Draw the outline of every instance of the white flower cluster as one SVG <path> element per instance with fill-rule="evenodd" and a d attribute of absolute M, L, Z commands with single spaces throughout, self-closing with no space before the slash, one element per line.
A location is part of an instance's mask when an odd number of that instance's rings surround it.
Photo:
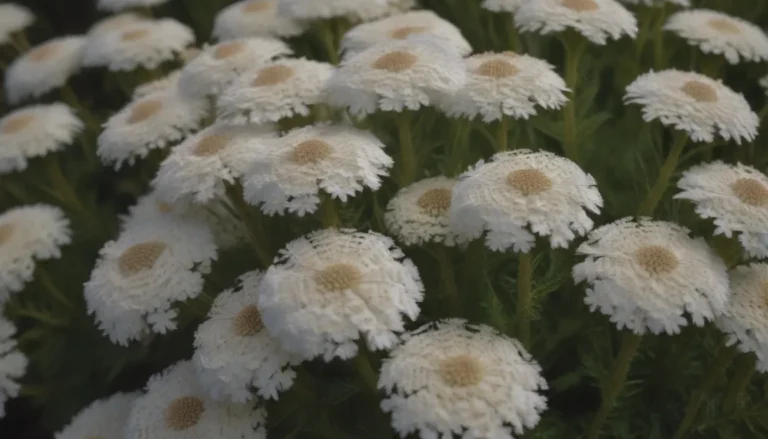
<path fill-rule="evenodd" d="M 23 30 L 35 21 L 35 17 L 31 11 L 25 7 L 14 3 L 4 3 L 0 5 L 0 44 L 4 44 L 10 41 L 13 33 Z"/>
<path fill-rule="evenodd" d="M 130 393 L 118 393 L 106 398 L 97 400 L 80 410 L 64 428 L 55 434 L 55 439 L 77 439 L 90 438 L 113 439 L 122 439 L 122 427 L 126 425 L 132 404 L 141 396 L 141 392 L 132 392 Z"/>
<path fill-rule="evenodd" d="M 16 329 L 12 322 L 6 319 L 0 314 L 0 420 L 5 416 L 5 403 L 7 399 L 18 395 L 21 386 L 17 382 L 26 372 L 28 361 L 27 357 L 16 349 L 16 342 L 13 338 L 16 332 Z"/>
<path fill-rule="evenodd" d="M 304 32 L 304 26 L 302 22 L 278 14 L 278 0 L 245 0 L 236 2 L 221 10 L 215 18 L 214 23 L 213 36 L 220 41 L 256 36 L 267 37 L 291 37 L 299 35 Z"/>

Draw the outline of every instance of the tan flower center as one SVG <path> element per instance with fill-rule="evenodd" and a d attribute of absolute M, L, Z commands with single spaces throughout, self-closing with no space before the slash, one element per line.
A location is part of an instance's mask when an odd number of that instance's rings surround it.
<path fill-rule="evenodd" d="M 393 51 L 379 57 L 372 65 L 373 69 L 383 70 L 395 73 L 401 72 L 409 69 L 417 63 L 419 59 L 417 56 L 409 52 L 403 51 Z"/>
<path fill-rule="evenodd" d="M 23 130 L 29 126 L 35 119 L 34 114 L 30 113 L 24 113 L 11 116 L 2 123 L 0 130 L 3 134 L 15 134 Z"/>
<path fill-rule="evenodd" d="M 521 169 L 510 172 L 507 177 L 507 183 L 525 196 L 536 195 L 544 192 L 550 189 L 553 185 L 552 180 L 539 170 L 530 168 L 528 169 Z"/>
<path fill-rule="evenodd" d="M 741 28 L 735 21 L 724 18 L 715 18 L 708 21 L 708 26 L 713 29 L 720 32 L 731 34 L 741 34 Z"/>
<path fill-rule="evenodd" d="M 329 157 L 333 151 L 332 147 L 327 143 L 318 139 L 312 139 L 300 143 L 295 146 L 290 156 L 290 160 L 295 163 L 301 165 L 316 164 Z"/>
<path fill-rule="evenodd" d="M 517 67 L 508 61 L 500 59 L 494 59 L 483 62 L 475 71 L 478 75 L 499 79 L 515 76 L 520 71 Z"/>
<path fill-rule="evenodd" d="M 768 312 L 768 283 L 763 283 L 762 289 L 761 304 L 760 304 L 765 312 Z"/>
<path fill-rule="evenodd" d="M 48 60 L 54 57 L 60 52 L 61 48 L 59 43 L 49 43 L 33 49 L 27 56 L 27 59 L 34 62 L 39 62 L 43 61 Z"/>
<path fill-rule="evenodd" d="M 647 272 L 652 275 L 657 275 L 669 273 L 673 271 L 678 267 L 679 263 L 678 259 L 674 253 L 663 246 L 655 245 L 650 245 L 636 249 L 635 258 L 638 264 Z"/>
<path fill-rule="evenodd" d="M 145 29 L 134 29 L 136 30 L 131 30 L 123 32 L 120 39 L 124 42 L 131 42 L 146 38 L 151 33 Z"/>
<path fill-rule="evenodd" d="M 452 191 L 445 188 L 433 188 L 423 193 L 418 199 L 416 204 L 426 213 L 434 217 L 439 217 L 445 214 L 449 209 L 451 205 Z"/>
<path fill-rule="evenodd" d="M 271 2 L 267 1 L 257 0 L 251 0 L 246 3 L 243 7 L 243 12 L 250 14 L 260 13 L 267 10 L 271 8 Z"/>
<path fill-rule="evenodd" d="M 257 335 L 264 327 L 261 317 L 261 315 L 257 307 L 253 305 L 250 305 L 243 308 L 235 317 L 233 323 L 233 329 L 235 334 L 242 337 Z"/>
<path fill-rule="evenodd" d="M 133 106 L 131 113 L 128 119 L 128 124 L 133 124 L 146 121 L 159 112 L 163 107 L 162 101 L 158 99 L 146 99 Z"/>
<path fill-rule="evenodd" d="M 689 96 L 699 102 L 717 102 L 718 100 L 717 91 L 710 85 L 697 80 L 690 80 L 684 84 L 681 90 Z"/>
<path fill-rule="evenodd" d="M 0 225 L 0 246 L 4 245 L 12 236 L 14 229 L 14 225 L 12 224 L 2 224 L 4 225 Z"/>
<path fill-rule="evenodd" d="M 246 47 L 245 43 L 241 41 L 234 41 L 220 44 L 216 46 L 214 50 L 213 57 L 218 60 L 225 59 L 229 58 L 238 54 L 244 51 Z"/>
<path fill-rule="evenodd" d="M 230 136 L 223 134 L 212 134 L 204 137 L 200 140 L 193 151 L 193 155 L 199 157 L 204 157 L 211 156 L 225 149 L 231 140 Z"/>
<path fill-rule="evenodd" d="M 593 0 L 563 0 L 562 5 L 569 9 L 579 12 L 585 12 L 598 10 L 599 6 L 597 2 Z"/>
<path fill-rule="evenodd" d="M 157 241 L 148 242 L 137 244 L 129 248 L 119 257 L 118 266 L 121 273 L 125 276 L 131 276 L 153 268 L 156 262 L 167 248 L 167 244 Z"/>
<path fill-rule="evenodd" d="M 158 204 L 157 202 L 157 209 L 159 213 L 164 214 L 170 213 L 172 210 L 171 206 L 167 203 L 163 202 L 159 202 Z"/>
<path fill-rule="evenodd" d="M 316 273 L 315 280 L 322 290 L 333 292 L 338 292 L 356 288 L 362 281 L 362 274 L 358 268 L 350 264 L 342 263 L 327 266 L 326 268 Z"/>
<path fill-rule="evenodd" d="M 295 74 L 294 70 L 292 68 L 285 65 L 274 65 L 261 69 L 257 77 L 251 84 L 256 87 L 269 86 L 276 85 L 287 81 L 292 78 Z"/>
<path fill-rule="evenodd" d="M 390 32 L 390 37 L 393 39 L 403 40 L 409 36 L 415 34 L 423 33 L 430 28 L 423 26 L 406 26 L 395 29 Z"/>
<path fill-rule="evenodd" d="M 474 358 L 468 355 L 459 355 L 444 359 L 440 362 L 439 369 L 439 374 L 442 379 L 448 386 L 458 388 L 473 386 L 479 383 L 483 376 L 483 369 L 481 364 Z"/>
<path fill-rule="evenodd" d="M 760 181 L 750 178 L 742 178 L 732 183 L 730 186 L 735 195 L 744 203 L 754 206 L 764 206 L 768 205 L 768 189 Z"/>
<path fill-rule="evenodd" d="M 199 422 L 205 410 L 205 408 L 202 400 L 196 397 L 187 396 L 175 399 L 168 405 L 164 411 L 164 419 L 167 428 L 177 431 L 182 431 L 194 426 Z"/>

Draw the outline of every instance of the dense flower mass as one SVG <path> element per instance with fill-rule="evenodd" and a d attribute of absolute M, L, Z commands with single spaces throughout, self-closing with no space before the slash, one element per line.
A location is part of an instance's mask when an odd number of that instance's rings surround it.
<path fill-rule="evenodd" d="M 296 20 L 313 20 L 337 18 L 344 18 L 354 22 L 371 20 L 407 10 L 415 5 L 415 0 L 374 0 L 370 1 L 350 0 L 279 0 L 278 5 L 278 14 Z"/>
<path fill-rule="evenodd" d="M 141 392 L 133 392 L 129 393 L 118 393 L 103 399 L 97 400 L 85 407 L 72 419 L 70 423 L 55 435 L 55 439 L 77 439 L 88 438 L 121 439 L 123 429 L 126 424 L 131 407 L 137 398 L 141 396 Z"/>
<path fill-rule="evenodd" d="M 291 37 L 304 33 L 304 26 L 302 22 L 278 14 L 278 0 L 242 0 L 234 3 L 220 11 L 215 18 L 214 23 L 213 36 L 221 41 L 256 36 Z"/>
<path fill-rule="evenodd" d="M 0 315 L 0 419 L 4 418 L 6 412 L 5 407 L 6 401 L 10 398 L 17 396 L 21 387 L 18 381 L 22 378 L 28 365 L 28 360 L 26 356 L 17 349 L 17 344 L 13 337 L 16 333 L 16 328 L 12 322 Z"/>

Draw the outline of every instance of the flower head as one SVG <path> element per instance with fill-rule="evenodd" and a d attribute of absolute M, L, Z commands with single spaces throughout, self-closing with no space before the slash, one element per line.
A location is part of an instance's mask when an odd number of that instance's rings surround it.
<path fill-rule="evenodd" d="M 510 12 L 514 13 L 517 9 L 525 0 L 483 0 L 481 7 L 487 10 L 495 12 Z"/>
<path fill-rule="evenodd" d="M 279 392 L 288 389 L 292 384 L 296 374 L 290 368 L 301 361 L 298 357 L 283 350 L 279 341 L 272 337 L 265 328 L 257 303 L 259 286 L 263 273 L 256 271 L 241 276 L 238 290 L 226 290 L 217 297 L 206 321 L 199 326 L 195 335 L 195 352 L 193 360 L 201 384 L 214 399 L 229 399 L 236 402 L 244 402 L 252 399 L 251 389 L 255 389 L 257 394 L 263 398 L 277 399 Z"/>
<path fill-rule="evenodd" d="M 429 10 L 419 10 L 395 15 L 372 22 L 360 24 L 348 31 L 344 36 L 341 43 L 342 49 L 347 55 L 357 53 L 374 45 L 395 40 L 404 40 L 413 35 L 431 35 L 463 55 L 471 54 L 472 48 L 456 26 Z"/>
<path fill-rule="evenodd" d="M 156 68 L 166 61 L 173 60 L 182 54 L 185 48 L 194 43 L 195 39 L 194 34 L 190 28 L 173 19 L 145 20 L 134 21 L 127 26 L 121 26 L 113 30 L 91 35 L 85 47 L 83 63 L 88 67 L 105 67 L 112 71 L 130 71 L 142 67 L 146 69 L 152 69 Z"/>
<path fill-rule="evenodd" d="M 17 59 L 8 68 L 5 75 L 5 90 L 9 103 L 17 103 L 30 98 L 36 98 L 54 89 L 65 85 L 70 76 L 79 71 L 81 67 L 86 38 L 81 36 L 67 36 L 53 39 L 33 48 Z"/>
<path fill-rule="evenodd" d="M 440 96 L 449 95 L 464 85 L 466 76 L 462 58 L 456 51 L 441 44 L 438 38 L 417 35 L 401 41 L 384 42 L 370 47 L 346 59 L 329 80 L 327 98 L 329 103 L 334 106 L 345 107 L 354 115 L 364 115 L 373 113 L 378 110 L 399 112 L 405 109 L 417 110 L 423 106 L 427 106 Z"/>
<path fill-rule="evenodd" d="M 382 402 L 382 410 L 392 413 L 392 425 L 403 437 L 417 431 L 422 439 L 458 436 L 466 438 L 512 438 L 535 426 L 539 421 L 541 412 L 546 409 L 546 398 L 540 393 L 548 388 L 539 366 L 517 341 L 500 334 L 492 328 L 484 325 L 472 325 L 460 319 L 452 319 L 426 325 L 403 336 L 403 343 L 392 350 L 382 366 L 378 385 L 388 394 Z"/>
<path fill-rule="evenodd" d="M 16 345 L 16 341 L 12 338 L 16 332 L 16 329 L 12 322 L 6 319 L 0 313 L 0 420 L 5 416 L 5 402 L 10 398 L 17 396 L 21 387 L 17 381 L 22 378 L 26 371 L 28 360 L 24 354 L 17 350 Z"/>
<path fill-rule="evenodd" d="M 122 431 L 127 422 L 132 404 L 142 395 L 139 391 L 130 393 L 118 393 L 106 398 L 97 400 L 82 409 L 73 418 L 67 426 L 55 434 L 55 439 L 79 439 L 90 438 L 113 439 L 122 439 Z"/>
<path fill-rule="evenodd" d="M 390 200 L 384 218 L 388 230 L 400 241 L 407 245 L 419 245 L 429 242 L 438 242 L 452 246 L 455 242 L 455 237 L 449 226 L 449 215 L 453 190 L 456 183 L 455 179 L 440 176 L 421 180 L 402 189 Z"/>
<path fill-rule="evenodd" d="M 266 439 L 265 423 L 267 413 L 262 409 L 256 408 L 251 404 L 238 404 L 216 401 L 209 397 L 199 383 L 193 366 L 190 361 L 181 361 L 171 366 L 164 371 L 151 377 L 146 386 L 146 393 L 133 404 L 122 439 L 140 439 L 149 438 L 156 439 L 209 438 Z"/>
<path fill-rule="evenodd" d="M 627 87 L 625 102 L 642 106 L 644 121 L 660 120 L 662 124 L 687 132 L 692 140 L 698 142 L 713 142 L 716 134 L 727 140 L 733 139 L 739 145 L 743 139 L 750 141 L 756 137 L 759 124 L 758 116 L 753 112 L 743 95 L 735 92 L 719 81 L 697 73 L 680 71 L 672 69 L 658 72 L 651 71 L 640 76 Z"/>
<path fill-rule="evenodd" d="M 137 158 L 145 158 L 152 149 L 159 149 L 181 140 L 199 129 L 209 110 L 207 101 L 200 99 L 188 99 L 181 96 L 174 90 L 162 90 L 148 95 L 132 102 L 109 119 L 104 125 L 104 129 L 98 138 L 98 146 L 97 153 L 104 164 L 113 164 L 117 170 L 126 162 L 132 165 Z"/>
<path fill-rule="evenodd" d="M 225 185 L 232 183 L 243 175 L 249 164 L 260 157 L 261 151 L 258 146 L 273 136 L 273 132 L 269 126 L 229 126 L 216 124 L 187 139 L 173 149 L 171 153 L 161 165 L 153 182 L 159 196 L 173 203 L 181 201 L 205 204 L 217 198 L 221 199 L 226 197 Z"/>
<path fill-rule="evenodd" d="M 249 203 L 262 206 L 262 211 L 270 215 L 283 214 L 286 209 L 301 216 L 315 211 L 320 201 L 321 191 L 343 202 L 366 188 L 377 190 L 382 184 L 381 178 L 387 175 L 394 162 L 383 150 L 384 144 L 370 133 L 349 126 L 321 124 L 294 129 L 275 142 L 265 142 L 259 152 L 253 155 L 249 169 L 243 174 L 244 196 Z"/>
<path fill-rule="evenodd" d="M 129 27 L 134 23 L 146 20 L 145 17 L 133 12 L 124 12 L 117 14 L 108 16 L 98 21 L 89 28 L 88 33 L 88 37 L 110 32 L 123 30 Z"/>
<path fill-rule="evenodd" d="M 218 95 L 227 86 L 242 74 L 267 63 L 277 57 L 291 54 L 292 51 L 288 45 L 280 40 L 271 38 L 248 38 L 228 41 L 209 47 L 182 69 L 178 85 L 180 93 L 185 97 L 194 98 L 199 98 Z"/>
<path fill-rule="evenodd" d="M 414 320 L 420 312 L 419 305 L 422 299 L 423 287 L 416 267 L 394 244 L 390 238 L 371 232 L 365 233 L 348 230 L 327 229 L 314 232 L 291 242 L 281 251 L 274 264 L 268 270 L 259 287 L 258 305 L 267 330 L 282 342 L 284 348 L 307 359 L 322 356 L 327 361 L 335 357 L 347 359 L 357 355 L 357 339 L 363 336 L 372 350 L 390 349 L 398 340 L 397 333 L 404 331 L 404 317 Z"/>
<path fill-rule="evenodd" d="M 105 244 L 89 280 L 85 285 L 84 293 L 90 314 L 94 314 L 100 329 L 114 342 L 124 345 L 143 336 L 149 331 L 162 334 L 176 328 L 176 303 L 197 297 L 203 291 L 203 275 L 209 271 L 211 262 L 217 258 L 217 250 L 212 234 L 206 226 L 196 222 L 175 220 L 170 218 L 140 224 L 121 233 L 118 239 Z"/>
<path fill-rule="evenodd" d="M 0 120 L 0 174 L 16 171 L 22 171 L 27 168 L 29 159 L 44 156 L 52 152 L 59 151 L 71 144 L 85 126 L 77 117 L 70 107 L 61 103 L 44 105 L 34 105 L 21 108 L 8 114 Z"/>
<path fill-rule="evenodd" d="M 10 294 L 21 291 L 26 283 L 33 279 L 36 261 L 61 258 L 60 248 L 71 242 L 71 232 L 69 220 L 65 218 L 64 214 L 59 208 L 42 204 L 37 204 L 13 208 L 4 212 L 0 217 L 0 304 L 4 303 L 8 298 Z"/>
<path fill-rule="evenodd" d="M 15 3 L 4 3 L 0 5 L 0 44 L 6 44 L 10 39 L 12 34 L 25 28 L 35 21 L 35 17 L 29 9 Z"/>
<path fill-rule="evenodd" d="M 138 100 L 151 94 L 162 91 L 171 92 L 177 90 L 178 85 L 181 74 L 181 69 L 177 69 L 162 77 L 139 85 L 134 90 L 132 96 L 133 100 Z"/>
<path fill-rule="evenodd" d="M 672 4 L 681 7 L 686 7 L 686 8 L 691 6 L 691 0 L 619 0 L 621 3 L 635 5 L 641 5 L 653 7 L 658 7 L 663 6 L 667 4 Z"/>
<path fill-rule="evenodd" d="M 340 17 L 345 18 L 353 22 L 368 21 L 394 14 L 411 9 L 416 4 L 415 0 L 367 0 L 363 1 L 357 0 L 279 0 L 278 5 L 278 15 L 297 20 L 322 20 Z"/>
<path fill-rule="evenodd" d="M 757 368 L 763 372 L 768 372 L 768 264 L 762 263 L 749 264 L 751 265 L 737 267 L 731 273 L 730 281 L 731 289 L 731 296 L 725 311 L 716 321 L 717 326 L 728 335 L 728 345 L 738 344 L 738 349 L 743 352 L 752 352 L 758 357 Z"/>
<path fill-rule="evenodd" d="M 593 177 L 585 172 L 576 164 L 569 160 L 548 152 L 534 152 L 527 150 L 497 153 L 487 164 L 482 162 L 462 175 L 454 188 L 450 211 L 451 228 L 463 241 L 479 238 L 486 232 L 486 246 L 495 251 L 505 251 L 511 248 L 518 252 L 529 252 L 535 241 L 535 234 L 548 238 L 553 247 L 566 247 L 577 236 L 584 235 L 592 229 L 593 222 L 586 213 L 599 213 L 603 201 Z"/>
<path fill-rule="evenodd" d="M 228 124 L 239 125 L 251 123 L 260 124 L 277 121 L 297 115 L 308 116 L 310 107 L 322 101 L 326 88 L 326 84 L 334 69 L 331 64 L 302 59 L 281 59 L 260 66 L 251 72 L 243 74 L 219 95 L 217 103 L 218 120 Z"/>
<path fill-rule="evenodd" d="M 646 332 L 675 334 L 688 324 L 687 312 L 695 325 L 701 326 L 708 320 L 712 320 L 723 312 L 729 297 L 729 282 L 725 264 L 707 245 L 703 239 L 689 237 L 689 230 L 676 224 L 642 218 L 636 221 L 626 218 L 594 230 L 576 252 L 585 256 L 585 261 L 573 267 L 573 277 L 576 282 L 586 281 L 590 286 L 586 292 L 585 302 L 593 311 L 597 310 L 606 315 L 621 329 L 625 327 L 638 335 Z"/>
<path fill-rule="evenodd" d="M 690 44 L 698 47 L 702 52 L 723 55 L 730 64 L 736 64 L 742 61 L 763 61 L 768 60 L 768 36 L 757 26 L 745 20 L 716 11 L 704 9 L 693 9 L 678 12 L 670 16 L 663 29 L 676 33 Z"/>
<path fill-rule="evenodd" d="M 165 3 L 170 0 L 97 0 L 97 8 L 104 11 L 115 12 L 121 11 L 126 9 L 144 7 L 153 7 Z"/>
<path fill-rule="evenodd" d="M 304 32 L 304 26 L 302 22 L 277 14 L 279 0 L 243 0 L 232 4 L 219 12 L 214 21 L 213 36 L 220 41 L 258 36 L 263 37 L 291 37 L 299 35 Z"/>
<path fill-rule="evenodd" d="M 635 38 L 638 30 L 637 21 L 631 12 L 615 0 L 538 0 L 522 2 L 515 12 L 514 18 L 516 26 L 525 32 L 534 32 L 546 34 L 573 29 L 595 44 L 604 45 L 609 38 L 616 40 L 625 35 Z"/>
<path fill-rule="evenodd" d="M 768 177 L 752 167 L 741 164 L 731 165 L 719 161 L 695 166 L 685 171 L 677 186 L 683 191 L 674 197 L 692 201 L 699 216 L 713 219 L 716 226 L 715 233 L 730 237 L 737 231 L 742 245 L 750 256 L 760 258 L 768 258 Z"/>
<path fill-rule="evenodd" d="M 500 119 L 505 115 L 517 119 L 527 119 L 537 113 L 537 105 L 546 109 L 559 109 L 569 101 L 564 92 L 568 91 L 563 79 L 555 72 L 553 66 L 547 62 L 527 55 L 521 55 L 511 52 L 502 53 L 485 53 L 471 56 L 465 59 L 467 74 L 467 81 L 463 88 L 441 100 L 440 105 L 450 116 L 464 116 L 470 119 L 480 115 L 485 123 Z"/>

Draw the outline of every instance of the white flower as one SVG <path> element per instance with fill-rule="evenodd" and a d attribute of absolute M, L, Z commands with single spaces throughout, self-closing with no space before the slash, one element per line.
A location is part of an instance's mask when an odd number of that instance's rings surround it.
<path fill-rule="evenodd" d="M 542 34 L 548 34 L 573 29 L 592 42 L 599 45 L 604 45 L 609 38 L 616 40 L 625 35 L 635 38 L 638 30 L 637 21 L 632 13 L 615 0 L 537 0 L 521 2 L 514 15 L 515 24 L 522 32 L 534 32 Z"/>
<path fill-rule="evenodd" d="M 335 357 L 346 359 L 356 356 L 357 340 L 363 336 L 371 350 L 389 349 L 398 342 L 397 333 L 404 331 L 404 316 L 414 321 L 420 312 L 419 305 L 423 298 L 423 287 L 416 267 L 394 244 L 390 238 L 371 232 L 365 233 L 348 230 L 327 229 L 314 232 L 291 242 L 281 251 L 274 264 L 267 271 L 259 287 L 258 305 L 267 330 L 283 343 L 285 349 L 309 359 L 321 356 L 328 362 Z"/>
<path fill-rule="evenodd" d="M 107 398 L 97 400 L 82 409 L 73 418 L 67 426 L 55 434 L 55 439 L 83 439 L 88 438 L 111 439 L 122 439 L 122 431 L 127 422 L 129 413 L 132 405 L 141 395 L 140 391 L 130 393 L 117 393 Z"/>
<path fill-rule="evenodd" d="M 53 39 L 33 48 L 17 59 L 6 70 L 4 84 L 7 98 L 9 103 L 14 104 L 26 99 L 39 97 L 52 90 L 65 85 L 69 78 L 81 68 L 86 37 L 78 36 L 66 36 Z"/>
<path fill-rule="evenodd" d="M 278 0 L 244 0 L 232 4 L 219 12 L 214 21 L 213 36 L 220 41 L 234 39 L 257 36 L 266 37 L 270 36 L 277 37 L 291 37 L 299 35 L 304 32 L 304 23 L 282 16 L 277 13 Z"/>
<path fill-rule="evenodd" d="M 464 87 L 440 100 L 440 105 L 448 115 L 455 117 L 464 116 L 471 119 L 481 114 L 484 123 L 499 120 L 504 115 L 517 119 L 527 119 L 537 113 L 537 105 L 546 109 L 559 109 L 569 101 L 564 92 L 568 91 L 564 81 L 554 70 L 553 66 L 543 60 L 526 55 L 521 55 L 511 52 L 502 53 L 485 53 L 471 56 L 465 59 L 467 74 L 467 81 Z"/>
<path fill-rule="evenodd" d="M 88 67 L 105 67 L 112 71 L 130 71 L 142 67 L 146 69 L 153 69 L 159 67 L 163 62 L 175 59 L 183 53 L 186 48 L 195 42 L 194 34 L 190 28 L 173 19 L 161 19 L 157 20 L 142 20 L 134 22 L 127 26 L 106 32 L 91 35 L 85 48 L 83 64 Z"/>
<path fill-rule="evenodd" d="M 134 23 L 146 20 L 146 18 L 138 14 L 131 12 L 126 12 L 108 16 L 98 21 L 93 25 L 92 25 L 88 31 L 88 37 L 110 32 L 123 30 L 129 27 Z"/>
<path fill-rule="evenodd" d="M 0 217 L 0 304 L 4 303 L 12 293 L 20 292 L 27 283 L 33 279 L 36 261 L 61 258 L 60 247 L 70 243 L 72 234 L 69 221 L 59 208 L 42 204 L 37 204 L 13 208 L 4 212 Z"/>
<path fill-rule="evenodd" d="M 181 76 L 181 69 L 177 69 L 166 75 L 158 79 L 141 84 L 134 89 L 132 97 L 134 100 L 138 100 L 144 97 L 157 92 L 164 91 L 172 92 L 177 89 L 180 76 Z"/>
<path fill-rule="evenodd" d="M 197 297 L 202 291 L 205 274 L 209 272 L 211 262 L 216 259 L 216 247 L 212 234 L 206 226 L 196 222 L 160 218 L 156 221 L 139 224 L 134 228 L 124 230 L 116 241 L 110 241 L 101 249 L 99 258 L 84 291 L 89 313 L 95 315 L 99 328 L 114 342 L 124 345 L 145 335 L 149 331 L 163 334 L 176 328 L 176 303 Z"/>
<path fill-rule="evenodd" d="M 696 211 L 701 218 L 713 218 L 716 227 L 714 234 L 732 237 L 734 232 L 738 232 L 742 245 L 750 256 L 760 258 L 768 258 L 768 177 L 754 168 L 739 163 L 731 165 L 718 161 L 713 163 L 698 165 L 686 170 L 677 185 L 683 191 L 674 197 L 689 200 L 696 204 Z"/>
<path fill-rule="evenodd" d="M 249 404 L 238 404 L 219 402 L 209 398 L 198 382 L 193 366 L 190 361 L 181 361 L 150 378 L 146 387 L 146 393 L 133 404 L 122 439 L 215 439 L 266 439 L 266 412 Z"/>
<path fill-rule="evenodd" d="M 449 211 L 451 204 L 453 189 L 456 183 L 455 179 L 440 176 L 422 180 L 400 190 L 388 203 L 384 219 L 388 230 L 402 242 L 407 245 L 419 245 L 429 242 L 438 242 L 450 246 L 455 244 L 455 237 L 449 226 Z"/>
<path fill-rule="evenodd" d="M 22 378 L 26 371 L 28 361 L 25 355 L 16 349 L 16 341 L 12 338 L 16 332 L 16 329 L 12 322 L 6 319 L 0 313 L 0 420 L 5 416 L 5 402 L 10 398 L 17 396 L 21 387 L 16 380 Z"/>
<path fill-rule="evenodd" d="M 294 129 L 275 142 L 265 142 L 258 154 L 254 154 L 249 168 L 243 175 L 244 196 L 247 202 L 256 205 L 262 204 L 262 211 L 269 215 L 284 214 L 285 210 L 300 215 L 315 212 L 319 204 L 321 191 L 344 202 L 366 188 L 377 190 L 394 162 L 384 151 L 384 144 L 372 134 L 349 126 L 321 124 Z"/>
<path fill-rule="evenodd" d="M 254 160 L 259 160 L 262 152 L 258 145 L 275 136 L 270 126 L 230 126 L 215 124 L 186 140 L 174 148 L 169 156 L 163 161 L 153 182 L 159 196 L 173 204 L 179 201 L 205 204 L 217 198 L 226 198 L 225 184 L 234 183 Z"/>
<path fill-rule="evenodd" d="M 378 385 L 388 394 L 381 404 L 383 411 L 392 413 L 392 424 L 402 437 L 417 431 L 421 439 L 451 438 L 455 437 L 511 439 L 521 436 L 526 429 L 532 429 L 540 421 L 540 413 L 546 409 L 546 398 L 539 393 L 547 389 L 547 383 L 541 375 L 541 368 L 517 341 L 500 334 L 492 328 L 484 325 L 472 325 L 461 319 L 450 319 L 426 325 L 403 336 L 403 343 L 392 350 L 382 366 Z"/>
<path fill-rule="evenodd" d="M 666 5 L 667 4 L 671 4 L 676 5 L 682 7 L 691 7 L 691 0 L 618 0 L 621 2 L 627 4 L 649 6 L 657 7 Z"/>
<path fill-rule="evenodd" d="M 463 174 L 454 188 L 450 211 L 451 229 L 463 240 L 478 239 L 487 231 L 485 241 L 487 247 L 495 251 L 506 251 L 511 248 L 518 252 L 529 252 L 535 243 L 535 234 L 549 238 L 551 246 L 565 248 L 577 236 L 581 236 L 592 230 L 593 222 L 586 213 L 599 213 L 603 202 L 593 177 L 585 172 L 574 162 L 549 152 L 533 152 L 525 149 L 495 154 L 489 163 L 479 162 L 477 166 Z"/>
<path fill-rule="evenodd" d="M 353 22 L 368 21 L 411 9 L 415 6 L 416 0 L 288 0 L 279 0 L 278 5 L 278 15 L 297 20 L 321 20 L 335 18 L 344 18 Z"/>
<path fill-rule="evenodd" d="M 678 12 L 670 16 L 663 29 L 676 33 L 690 44 L 698 47 L 702 52 L 723 55 L 730 64 L 737 64 L 742 61 L 752 61 L 756 62 L 768 60 L 768 37 L 761 28 L 745 20 L 712 10 L 702 9 L 692 9 Z"/>
<path fill-rule="evenodd" d="M 326 84 L 334 69 L 333 65 L 302 58 L 298 59 L 281 59 L 256 68 L 252 72 L 243 74 L 218 96 L 217 105 L 218 120 L 228 124 L 240 125 L 251 123 L 259 124 L 277 121 L 297 115 L 307 116 L 310 112 L 310 107 L 322 101 L 326 88 Z"/>
<path fill-rule="evenodd" d="M 462 58 L 457 52 L 440 44 L 440 40 L 433 37 L 417 35 L 404 40 L 380 43 L 362 51 L 343 61 L 329 81 L 327 99 L 331 105 L 347 108 L 354 115 L 364 115 L 373 113 L 378 110 L 399 112 L 405 109 L 417 110 L 423 106 L 428 106 L 440 96 L 448 95 L 461 88 L 467 80 Z"/>
<path fill-rule="evenodd" d="M 97 9 L 112 12 L 116 12 L 131 8 L 150 7 L 150 8 L 165 3 L 170 0 L 97 0 Z"/>
<path fill-rule="evenodd" d="M 757 368 L 762 372 L 768 372 L 768 264 L 762 263 L 755 263 L 747 266 L 741 266 L 734 269 L 731 273 L 730 281 L 731 287 L 731 296 L 725 311 L 716 321 L 717 326 L 728 335 L 728 345 L 738 344 L 738 349 L 743 352 L 753 352 L 757 357 Z"/>
<path fill-rule="evenodd" d="M 686 312 L 694 324 L 702 327 L 707 320 L 712 320 L 723 312 L 729 297 L 729 282 L 725 264 L 702 238 L 690 238 L 688 229 L 675 224 L 642 218 L 636 221 L 626 218 L 594 230 L 576 252 L 587 257 L 585 261 L 573 267 L 573 277 L 576 282 L 586 281 L 590 286 L 586 292 L 585 303 L 594 311 L 599 310 L 621 329 L 625 327 L 638 335 L 646 332 L 676 334 L 689 323 Z"/>
<path fill-rule="evenodd" d="M 200 128 L 209 111 L 208 101 L 201 99 L 188 99 L 181 96 L 174 90 L 162 90 L 147 95 L 131 103 L 106 121 L 103 132 L 99 136 L 97 153 L 104 164 L 113 164 L 117 170 L 126 162 L 131 165 L 139 158 L 145 158 L 152 149 L 159 149 L 180 141 Z"/>
<path fill-rule="evenodd" d="M 341 47 L 347 57 L 351 54 L 357 53 L 374 45 L 395 40 L 404 40 L 413 35 L 430 35 L 440 39 L 443 44 L 454 49 L 462 55 L 466 55 L 472 52 L 472 48 L 456 26 L 429 10 L 421 10 L 395 15 L 372 22 L 360 24 L 354 27 L 345 34 L 341 42 Z"/>
<path fill-rule="evenodd" d="M 259 38 L 252 38 L 229 41 L 209 47 L 183 68 L 178 83 L 179 91 L 183 96 L 193 98 L 201 98 L 212 95 L 217 95 L 234 80 L 242 74 L 265 64 L 282 55 L 288 55 L 293 52 L 288 45 L 280 40 L 271 38 Z"/>
<path fill-rule="evenodd" d="M 229 399 L 235 402 L 244 402 L 252 399 L 252 387 L 261 398 L 278 399 L 278 393 L 287 389 L 292 385 L 296 374 L 290 367 L 301 362 L 298 357 L 283 350 L 279 341 L 274 338 L 265 330 L 257 304 L 258 294 L 257 288 L 263 276 L 262 272 L 254 271 L 241 276 L 239 290 L 226 290 L 217 297 L 206 321 L 199 326 L 195 335 L 195 352 L 193 359 L 200 383 L 214 399 Z"/>
<path fill-rule="evenodd" d="M 83 129 L 84 125 L 77 117 L 71 108 L 61 103 L 54 103 L 45 105 L 34 105 L 21 108 L 8 114 L 0 120 L 0 174 L 25 170 L 28 165 L 28 159 L 44 156 L 52 152 L 59 151 L 73 143 L 77 136 Z"/>
<path fill-rule="evenodd" d="M 515 12 L 517 9 L 525 0 L 483 0 L 481 7 L 487 10 L 495 12 Z"/>
<path fill-rule="evenodd" d="M 13 3 L 4 3 L 0 5 L 0 44 L 6 44 L 10 39 L 12 34 L 25 28 L 35 21 L 35 17 L 30 10 L 23 6 Z"/>
<path fill-rule="evenodd" d="M 627 87 L 625 103 L 642 105 L 644 121 L 660 120 L 662 124 L 687 132 L 691 139 L 696 142 L 713 142 L 717 133 L 726 140 L 733 140 L 740 145 L 742 139 L 752 141 L 757 135 L 759 120 L 742 94 L 735 92 L 726 86 L 722 82 L 694 72 L 687 72 L 671 69 L 658 72 L 651 71 L 640 76 Z"/>

